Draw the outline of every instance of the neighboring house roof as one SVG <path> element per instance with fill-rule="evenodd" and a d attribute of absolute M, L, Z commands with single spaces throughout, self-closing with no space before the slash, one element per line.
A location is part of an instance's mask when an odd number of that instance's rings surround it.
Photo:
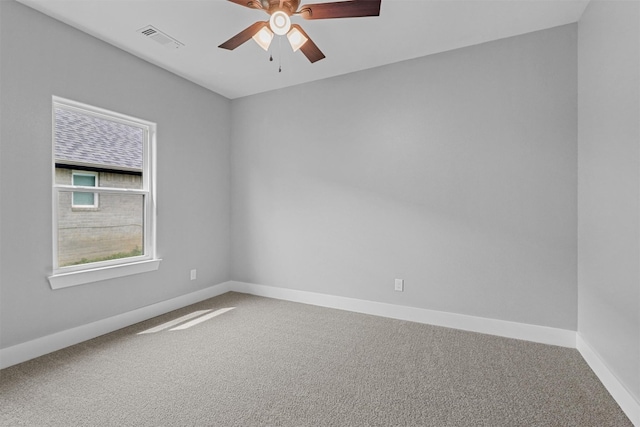
<path fill-rule="evenodd" d="M 55 161 L 62 164 L 103 166 L 107 169 L 141 171 L 143 156 L 143 129 L 136 127 L 65 109 L 55 108 Z"/>

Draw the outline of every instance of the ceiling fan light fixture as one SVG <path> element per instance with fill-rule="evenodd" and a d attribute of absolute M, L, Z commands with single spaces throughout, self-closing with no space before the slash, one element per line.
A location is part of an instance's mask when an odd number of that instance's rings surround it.
<path fill-rule="evenodd" d="M 291 23 L 289 15 L 282 10 L 278 10 L 273 13 L 270 18 L 269 25 L 274 34 L 280 35 L 284 35 L 288 33 L 291 27 Z"/>
<path fill-rule="evenodd" d="M 300 49 L 309 39 L 300 31 L 296 28 L 292 28 L 287 34 L 287 37 L 292 48 L 294 52 Z"/>
<path fill-rule="evenodd" d="M 375 16 L 380 16 L 380 8 L 382 0 L 348 0 L 309 4 L 299 7 L 301 0 L 227 0 L 238 5 L 253 9 L 259 9 L 271 16 L 269 20 L 256 22 L 217 47 L 224 49 L 233 50 L 252 38 L 264 49 L 268 50 L 275 35 L 281 36 L 286 35 L 294 52 L 300 50 L 309 61 L 313 63 L 325 58 L 324 54 L 299 25 L 291 23 L 291 16 L 296 15 L 308 20 L 321 20 L 337 18 L 351 18 Z"/>
<path fill-rule="evenodd" d="M 269 47 L 274 36 L 273 32 L 266 26 L 264 26 L 252 37 L 255 42 L 262 48 L 267 51 Z"/>

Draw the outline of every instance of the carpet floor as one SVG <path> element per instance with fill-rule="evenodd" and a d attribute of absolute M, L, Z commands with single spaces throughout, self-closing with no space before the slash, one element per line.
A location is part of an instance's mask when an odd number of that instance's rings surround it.
<path fill-rule="evenodd" d="M 632 426 L 577 350 L 241 294 L 228 293 L 0 371 L 0 426 L 478 426 Z"/>

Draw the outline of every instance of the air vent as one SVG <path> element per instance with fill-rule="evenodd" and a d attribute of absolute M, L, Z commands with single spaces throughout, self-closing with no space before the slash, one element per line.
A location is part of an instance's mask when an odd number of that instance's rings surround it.
<path fill-rule="evenodd" d="M 144 36 L 160 44 L 169 49 L 176 49 L 180 48 L 184 46 L 184 44 L 163 32 L 152 26 L 150 25 L 142 28 L 137 31 Z"/>

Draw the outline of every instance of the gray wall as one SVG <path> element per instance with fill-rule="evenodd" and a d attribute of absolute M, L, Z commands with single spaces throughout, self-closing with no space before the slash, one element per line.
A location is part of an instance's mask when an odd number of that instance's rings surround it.
<path fill-rule="evenodd" d="M 2 55 L 0 74 L 1 153 L 0 184 L 1 203 L 0 246 L 2 257 L 0 263 L 0 347 L 6 347 L 128 311 L 229 280 L 229 227 L 230 195 L 229 190 L 230 102 L 226 99 L 13 1 L 0 2 L 0 48 Z M 163 260 L 157 272 L 52 291 L 46 279 L 52 268 L 52 227 L 51 214 L 52 146 L 51 95 L 61 96 L 158 123 L 158 254 Z M 189 281 L 189 271 L 197 267 L 198 281 Z"/>
<path fill-rule="evenodd" d="M 640 115 L 640 3 L 624 1 L 595 1 L 591 0 L 579 24 L 579 194 L 578 249 L 579 317 L 578 332 L 640 403 Z"/>
<path fill-rule="evenodd" d="M 577 326 L 576 240 L 577 218 L 577 26 L 569 25 L 232 101 L 232 275 L 235 280 L 574 330 Z M 394 278 L 405 278 L 405 293 L 393 292 Z"/>

